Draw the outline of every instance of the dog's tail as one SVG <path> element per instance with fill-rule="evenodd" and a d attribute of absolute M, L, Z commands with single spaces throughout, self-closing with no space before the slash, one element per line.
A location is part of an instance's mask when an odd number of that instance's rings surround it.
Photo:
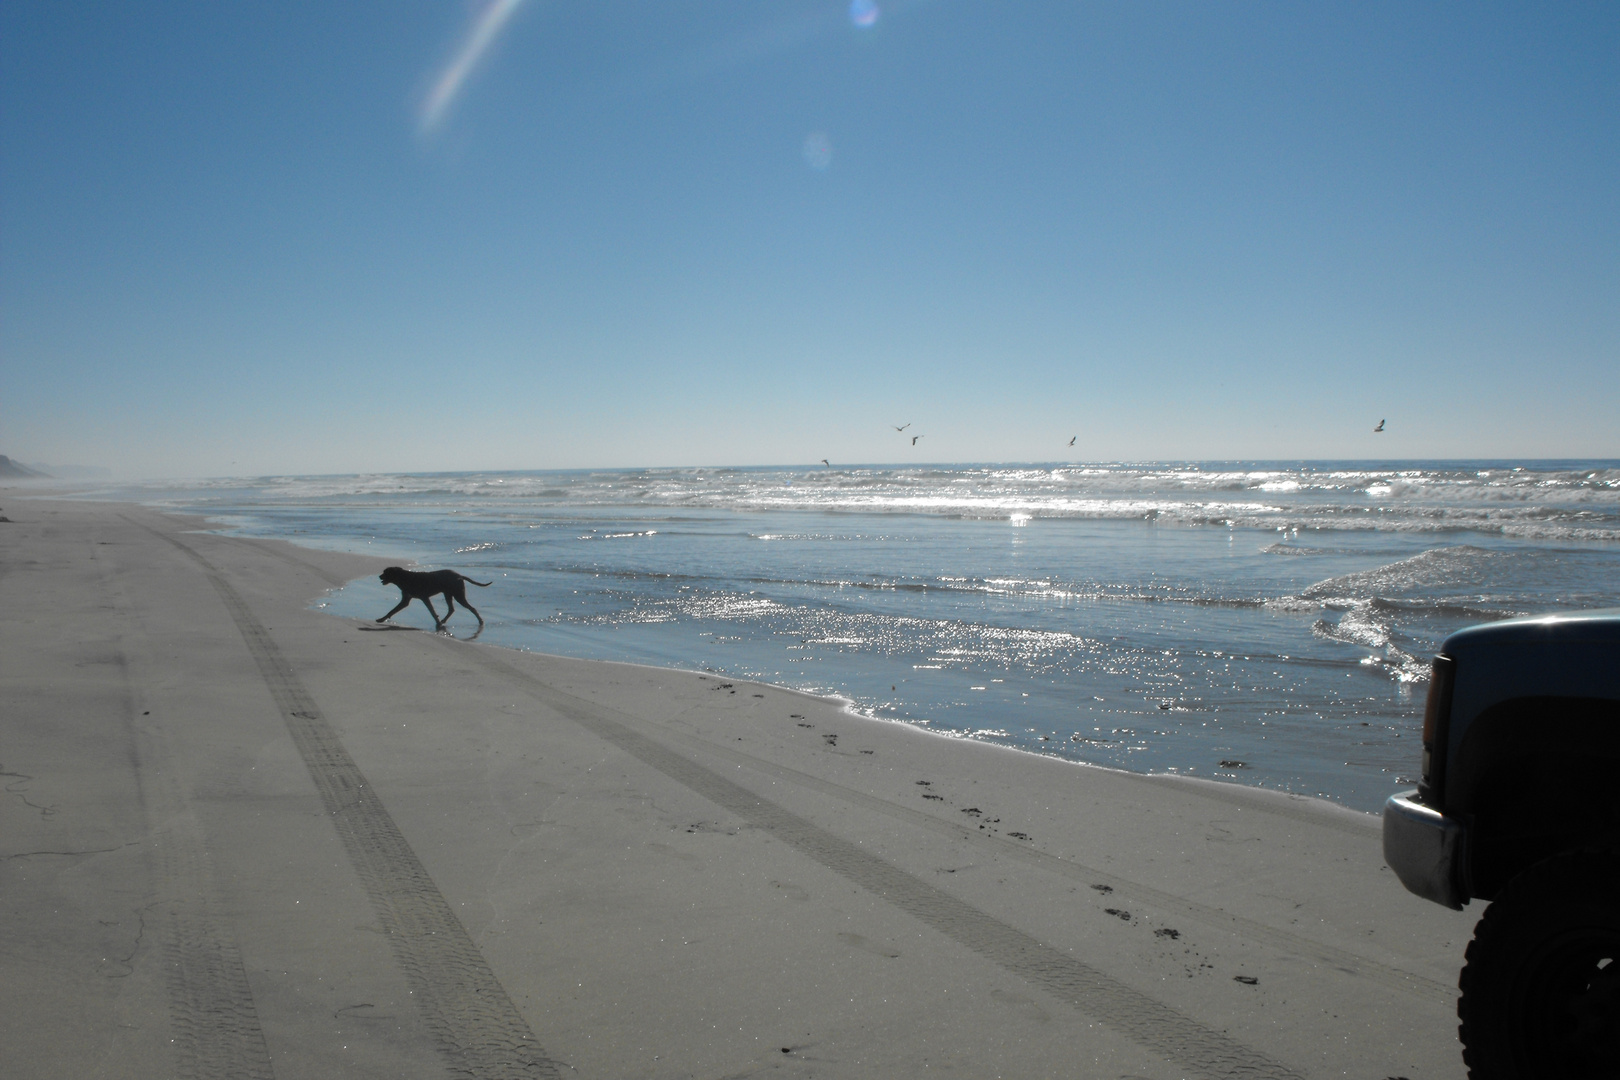
<path fill-rule="evenodd" d="M 481 587 L 487 587 L 493 583 L 491 582 L 479 582 L 469 577 L 458 572 L 457 576 L 461 578 L 463 581 L 468 582 Z"/>

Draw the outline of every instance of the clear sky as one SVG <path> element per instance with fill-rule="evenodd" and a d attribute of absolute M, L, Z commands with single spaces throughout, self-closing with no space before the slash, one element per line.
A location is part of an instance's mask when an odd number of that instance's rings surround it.
<path fill-rule="evenodd" d="M 11 0 L 0 6 L 0 452 L 29 463 L 107 465 L 127 474 L 180 475 L 657 465 L 1164 458 L 1620 457 L 1620 4 L 915 1 L 907 0 L 96 3 Z"/>

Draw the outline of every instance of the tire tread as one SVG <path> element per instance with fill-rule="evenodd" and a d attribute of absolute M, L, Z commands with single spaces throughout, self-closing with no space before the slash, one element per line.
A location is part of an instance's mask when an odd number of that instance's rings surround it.
<path fill-rule="evenodd" d="M 1501 996 L 1507 989 L 1500 969 L 1522 945 L 1526 928 L 1535 926 L 1538 918 L 1563 906 L 1593 901 L 1610 908 L 1620 901 L 1620 859 L 1611 851 L 1567 852 L 1542 861 L 1515 876 L 1487 907 L 1465 952 L 1465 963 L 1459 977 L 1458 1034 L 1470 1080 L 1531 1080 L 1540 1073 L 1526 1072 L 1513 1062 Z"/>

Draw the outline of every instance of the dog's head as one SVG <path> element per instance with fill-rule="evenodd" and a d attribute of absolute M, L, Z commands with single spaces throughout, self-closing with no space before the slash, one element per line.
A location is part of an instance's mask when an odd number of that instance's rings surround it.
<path fill-rule="evenodd" d="M 384 569 L 379 576 L 380 581 L 386 585 L 398 585 L 404 578 L 406 572 L 402 567 L 396 566 L 392 566 Z"/>

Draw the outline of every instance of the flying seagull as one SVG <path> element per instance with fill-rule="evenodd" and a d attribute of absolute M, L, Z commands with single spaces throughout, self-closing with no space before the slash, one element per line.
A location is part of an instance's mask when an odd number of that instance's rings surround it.
<path fill-rule="evenodd" d="M 1067 445 L 1070 447 L 1074 447 L 1077 437 L 1078 436 L 1073 436 L 1069 441 Z"/>
<path fill-rule="evenodd" d="M 922 435 L 912 436 L 911 445 L 915 446 L 918 440 L 922 437 Z"/>
<path fill-rule="evenodd" d="M 892 425 L 897 432 L 903 432 L 907 428 L 911 426 L 910 421 L 909 423 L 899 426 L 894 426 Z"/>
<path fill-rule="evenodd" d="M 1385 429 L 1385 419 L 1381 419 L 1377 425 L 1373 430 L 1375 432 L 1383 432 Z"/>
<path fill-rule="evenodd" d="M 821 459 L 823 465 L 830 467 L 830 462 L 826 459 Z"/>

